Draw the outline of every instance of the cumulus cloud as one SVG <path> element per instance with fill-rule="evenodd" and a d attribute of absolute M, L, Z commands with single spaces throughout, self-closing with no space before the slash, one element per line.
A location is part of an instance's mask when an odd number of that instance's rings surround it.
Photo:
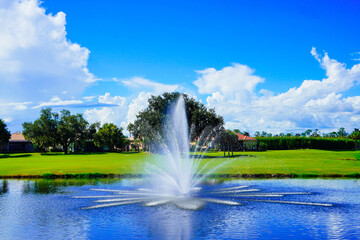
<path fill-rule="evenodd" d="M 254 75 L 255 70 L 245 65 L 234 63 L 233 62 L 232 66 L 226 67 L 220 70 L 217 70 L 213 68 L 209 68 L 202 70 L 196 71 L 199 75 L 198 79 L 193 83 L 198 87 L 199 93 L 204 94 L 211 94 L 217 92 L 223 95 L 230 96 L 239 100 L 246 101 L 250 98 L 253 93 L 257 84 L 264 82 L 264 79 L 258 76 Z"/>
<path fill-rule="evenodd" d="M 313 47 L 311 53 L 325 71 L 326 78 L 319 80 L 304 80 L 300 86 L 292 88 L 285 92 L 275 95 L 271 91 L 264 89 L 257 92 L 255 90 L 257 85 L 265 80 L 264 79 L 254 75 L 254 71 L 247 67 L 240 68 L 238 64 L 234 64 L 221 70 L 209 69 L 198 71 L 200 77 L 193 83 L 198 87 L 199 93 L 212 94 L 206 98 L 208 106 L 216 109 L 218 113 L 225 116 L 226 123 L 227 127 L 236 128 L 251 131 L 262 130 L 274 132 L 291 131 L 295 131 L 310 128 L 335 129 L 342 126 L 346 127 L 350 130 L 355 126 L 349 119 L 357 119 L 360 115 L 360 96 L 343 98 L 342 94 L 356 85 L 360 83 L 360 63 L 349 68 L 344 64 L 330 58 L 327 53 L 320 55 Z M 247 99 L 242 98 L 245 95 Z"/>
<path fill-rule="evenodd" d="M 117 96 L 111 97 L 109 93 L 98 97 L 99 103 L 114 104 L 111 106 L 107 106 L 99 108 L 94 108 L 85 110 L 84 117 L 91 123 L 99 121 L 101 124 L 108 123 L 113 123 L 124 128 L 124 135 L 128 135 L 127 126 L 130 122 L 133 122 L 136 118 L 136 114 L 140 111 L 144 109 L 148 104 L 148 100 L 153 94 L 149 92 L 140 92 L 136 97 L 132 99 L 129 97 L 128 99 L 121 96 Z"/>
<path fill-rule="evenodd" d="M 148 106 L 148 100 L 153 94 L 149 92 L 140 92 L 137 98 L 133 99 L 129 105 L 129 107 L 126 118 L 126 122 L 129 123 L 133 122 L 137 119 L 136 118 L 137 113 L 144 109 Z"/>
<path fill-rule="evenodd" d="M 91 123 L 98 122 L 98 120 L 101 124 L 108 123 L 113 123 L 117 125 L 120 125 L 121 121 L 125 118 L 126 114 L 126 107 L 122 107 L 120 106 L 118 107 L 109 107 L 97 108 L 85 110 L 84 115 L 85 119 Z"/>
<path fill-rule="evenodd" d="M 110 105 L 104 107 L 89 109 L 85 110 L 84 115 L 85 119 L 86 119 L 91 123 L 99 121 L 101 124 L 108 123 L 113 123 L 119 126 L 123 120 L 124 121 L 128 109 L 127 102 L 126 98 L 121 96 L 114 96 L 112 97 L 110 93 L 106 93 L 102 96 L 97 97 L 100 104 L 105 104 Z"/>
<path fill-rule="evenodd" d="M 99 96 L 99 103 L 113 104 L 120 105 L 120 106 L 125 104 L 126 100 L 126 98 L 125 97 L 117 96 L 112 97 L 111 98 L 110 93 L 105 93 L 105 95 L 103 96 Z"/>
<path fill-rule="evenodd" d="M 47 14 L 44 8 L 40 6 L 40 1 L 34 0 L 22 0 L 18 1 L 8 0 L 3 0 L 0 4 L 0 79 L 1 86 L 0 91 L 0 102 L 17 101 L 21 100 L 30 101 L 43 101 L 57 95 L 64 94 L 71 96 L 79 96 L 89 83 L 95 81 L 94 75 L 89 72 L 87 65 L 89 54 L 89 50 L 76 43 L 72 43 L 68 38 L 67 39 L 65 13 L 61 12 L 54 14 Z"/>

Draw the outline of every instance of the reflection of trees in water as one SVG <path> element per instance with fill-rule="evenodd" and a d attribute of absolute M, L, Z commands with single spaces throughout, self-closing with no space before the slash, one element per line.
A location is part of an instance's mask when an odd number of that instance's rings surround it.
<path fill-rule="evenodd" d="M 0 195 L 3 194 L 7 193 L 9 191 L 8 182 L 7 180 L 3 180 L 0 185 Z"/>
<path fill-rule="evenodd" d="M 149 208 L 141 214 L 137 214 L 133 220 L 137 221 L 136 225 L 139 225 L 149 233 L 147 233 L 150 238 L 167 240 L 168 239 L 182 239 L 186 240 L 194 238 L 193 219 L 196 213 L 192 211 L 185 211 L 171 205 L 164 205 L 157 208 Z"/>
<path fill-rule="evenodd" d="M 22 192 L 25 194 L 33 193 L 36 194 L 48 194 L 59 193 L 64 192 L 64 188 L 67 187 L 76 186 L 93 185 L 95 186 L 101 184 L 107 184 L 114 183 L 119 181 L 119 179 L 54 179 L 56 180 L 50 179 L 40 179 L 38 180 L 30 180 L 24 181 L 23 185 L 22 186 Z"/>
<path fill-rule="evenodd" d="M 25 194 L 33 193 L 38 194 L 46 194 L 55 193 L 59 192 L 61 186 L 60 186 L 53 181 L 43 180 L 37 180 L 33 181 L 28 181 L 24 182 L 22 190 Z"/>
<path fill-rule="evenodd" d="M 137 220 L 140 225 L 147 230 L 150 237 L 156 239 L 193 239 L 198 237 L 206 239 L 216 239 L 219 234 L 219 226 L 227 226 L 230 228 L 235 228 L 235 226 L 232 226 L 232 221 L 239 223 L 236 228 L 246 229 L 251 229 L 253 222 L 251 219 L 245 220 L 247 218 L 239 214 L 239 210 L 231 206 L 214 205 L 212 207 L 205 210 L 193 211 L 184 210 L 170 205 L 164 205 L 155 209 L 155 208 L 143 214 L 139 215 L 141 218 Z M 248 238 L 245 234 L 243 239 Z M 221 235 L 225 234 L 226 237 L 226 233 L 221 233 Z M 245 223 L 245 227 L 241 225 Z"/>

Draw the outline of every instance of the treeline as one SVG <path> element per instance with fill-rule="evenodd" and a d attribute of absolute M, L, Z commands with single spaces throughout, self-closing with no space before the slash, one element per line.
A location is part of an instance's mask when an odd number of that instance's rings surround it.
<path fill-rule="evenodd" d="M 351 139 L 345 138 L 326 138 L 320 137 L 322 138 L 314 137 L 257 137 L 258 150 L 281 150 L 304 149 L 315 149 L 334 150 L 338 150 L 353 149 L 355 145 L 355 141 Z"/>
<path fill-rule="evenodd" d="M 116 149 L 121 149 L 128 143 L 122 132 L 122 129 L 111 123 L 106 123 L 101 126 L 98 122 L 90 124 L 84 119 L 82 114 L 76 114 L 72 115 L 69 110 L 62 110 L 60 114 L 53 112 L 51 108 L 43 108 L 41 112 L 40 118 L 32 122 L 27 122 L 23 123 L 23 134 L 25 138 L 33 143 L 36 148 L 36 150 L 42 152 L 51 150 L 60 150 L 67 154 L 70 147 L 83 150 L 86 141 L 92 141 L 96 147 L 100 148 L 107 147 L 109 151 Z"/>
<path fill-rule="evenodd" d="M 264 131 L 260 132 L 261 131 L 256 131 L 254 134 L 255 137 L 315 137 L 334 138 L 345 138 L 350 136 L 350 134 L 346 132 L 345 128 L 341 127 L 336 131 L 335 131 L 327 133 L 321 133 L 320 129 L 311 130 L 313 129 L 308 129 L 305 131 L 301 133 L 296 133 L 292 132 L 286 133 L 282 133 L 276 134 L 268 133 Z M 242 133 L 242 134 L 246 135 L 246 132 Z M 234 131 L 240 131 L 236 129 L 235 129 Z"/>
<path fill-rule="evenodd" d="M 302 133 L 282 133 L 274 135 L 263 131 L 261 133 L 257 131 L 254 135 L 257 140 L 257 146 L 258 150 L 279 150 L 302 149 L 320 149 L 331 150 L 340 149 L 338 150 L 358 148 L 357 142 L 360 138 L 360 132 L 357 128 L 350 134 L 345 131 L 345 128 L 342 127 L 335 131 L 328 133 L 322 133 L 317 129 L 313 130 L 309 129 Z"/>

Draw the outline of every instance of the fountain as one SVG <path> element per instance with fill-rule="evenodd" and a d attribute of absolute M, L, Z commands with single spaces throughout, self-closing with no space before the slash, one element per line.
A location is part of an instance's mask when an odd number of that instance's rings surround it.
<path fill-rule="evenodd" d="M 229 205 L 241 205 L 240 201 L 256 201 L 261 202 L 321 206 L 328 207 L 333 205 L 326 203 L 316 203 L 296 201 L 286 201 L 277 199 L 289 195 L 307 195 L 313 193 L 307 192 L 299 192 L 259 193 L 260 189 L 255 189 L 244 185 L 221 188 L 209 189 L 203 190 L 200 185 L 204 178 L 218 169 L 229 161 L 225 161 L 210 170 L 206 170 L 210 161 L 202 165 L 201 163 L 203 155 L 211 144 L 209 141 L 211 134 L 203 134 L 198 142 L 202 142 L 203 146 L 200 146 L 203 150 L 196 154 L 190 154 L 189 147 L 189 142 L 188 126 L 185 108 L 185 103 L 184 99 L 181 95 L 177 102 L 172 105 L 168 110 L 168 116 L 164 124 L 164 142 L 160 149 L 161 149 L 158 160 L 155 164 L 146 164 L 146 170 L 150 178 L 146 187 L 134 189 L 91 189 L 92 191 L 113 193 L 109 195 L 77 196 L 73 198 L 87 198 L 100 199 L 95 201 L 96 205 L 82 208 L 85 209 L 91 209 L 107 207 L 138 203 L 143 203 L 145 207 L 155 206 L 170 203 L 180 208 L 190 210 L 196 210 L 202 208 L 206 202 Z M 269 200 L 274 197 L 276 200 Z"/>
<path fill-rule="evenodd" d="M 190 143 L 188 125 L 185 107 L 185 103 L 184 99 L 181 95 L 176 103 L 171 106 L 168 110 L 168 116 L 164 124 L 164 142 L 160 148 L 160 152 L 157 164 L 148 164 L 147 169 L 149 174 L 152 178 L 152 189 L 161 193 L 165 193 L 169 195 L 181 197 L 190 196 L 195 192 L 199 190 L 197 186 L 205 176 L 201 176 L 205 168 L 199 169 L 202 153 L 190 155 Z M 202 136 L 200 137 L 209 139 L 209 136 Z M 208 141 L 204 141 L 203 145 L 209 142 Z"/>

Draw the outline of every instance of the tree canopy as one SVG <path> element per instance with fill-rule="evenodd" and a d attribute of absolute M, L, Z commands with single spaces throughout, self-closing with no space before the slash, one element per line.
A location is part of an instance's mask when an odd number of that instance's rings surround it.
<path fill-rule="evenodd" d="M 67 154 L 68 148 L 71 143 L 83 143 L 87 138 L 87 132 L 88 122 L 83 118 L 82 114 L 71 115 L 69 110 L 62 110 L 60 115 L 61 115 L 59 122 L 58 120 L 57 133 L 57 137 L 58 143 L 62 145 L 65 154 Z"/>
<path fill-rule="evenodd" d="M 41 112 L 40 118 L 33 122 L 27 122 L 23 123 L 23 133 L 26 139 L 30 140 L 37 145 L 38 150 L 43 151 L 49 147 L 54 147 L 59 144 L 61 145 L 65 154 L 68 152 L 69 145 L 76 142 L 79 143 L 83 141 L 87 138 L 90 131 L 88 128 L 88 122 L 83 118 L 82 114 L 71 115 L 70 111 L 66 110 L 61 110 L 60 115 L 57 113 L 53 113 L 51 108 L 43 108 Z"/>
<path fill-rule="evenodd" d="M 7 128 L 7 126 L 4 121 L 0 119 L 0 144 L 3 144 L 8 143 L 9 140 L 11 135 Z"/>
<path fill-rule="evenodd" d="M 107 146 L 110 151 L 113 150 L 115 146 L 119 148 L 121 148 L 125 145 L 126 141 L 125 137 L 122 132 L 122 128 L 117 127 L 115 124 L 111 123 L 105 123 L 94 135 L 94 141 L 95 145 L 99 147 L 104 145 Z"/>
<path fill-rule="evenodd" d="M 172 93 L 167 93 L 157 96 L 151 96 L 148 102 L 148 107 L 144 110 L 138 113 L 135 121 L 128 125 L 128 131 L 136 138 L 142 138 L 145 142 L 152 141 L 156 141 L 163 133 L 163 124 L 168 115 L 167 109 L 180 97 L 180 92 L 174 92 Z M 183 94 L 185 102 L 186 114 L 188 120 L 189 130 L 191 129 L 191 138 L 194 139 L 200 136 L 204 129 L 210 127 L 216 127 L 224 124 L 224 122 L 222 117 L 216 114 L 214 109 L 207 109 L 205 105 L 199 102 L 185 94 Z"/>
<path fill-rule="evenodd" d="M 52 112 L 51 108 L 43 108 L 41 112 L 40 118 L 36 120 L 32 123 L 33 122 L 25 122 L 22 124 L 23 128 L 23 134 L 25 138 L 31 141 L 37 145 L 38 150 L 43 151 L 47 148 L 51 146 L 55 146 L 57 142 L 57 128 L 59 121 L 59 114 Z"/>

